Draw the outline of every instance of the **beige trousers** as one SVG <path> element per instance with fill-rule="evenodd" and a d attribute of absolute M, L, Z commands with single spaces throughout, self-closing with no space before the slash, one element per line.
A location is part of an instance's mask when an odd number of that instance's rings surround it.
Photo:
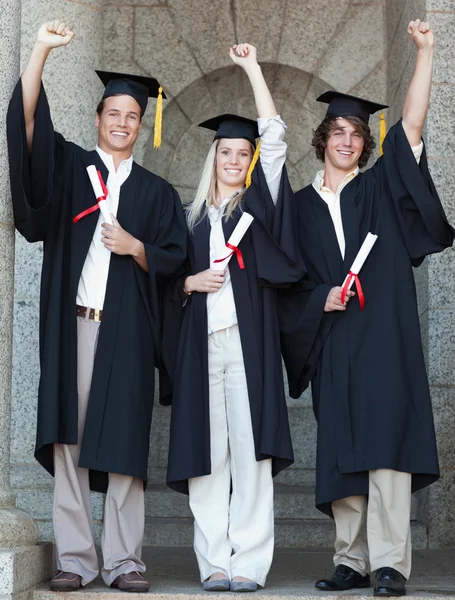
<path fill-rule="evenodd" d="M 369 471 L 369 494 L 368 499 L 364 496 L 350 497 L 331 502 L 336 526 L 336 536 L 334 565 L 345 564 L 363 575 L 383 567 L 393 567 L 408 580 L 411 570 L 411 537 L 410 524 L 411 502 L 411 474 L 387 469 Z"/>
<path fill-rule="evenodd" d="M 224 572 L 228 578 L 242 576 L 251 579 L 263 587 L 272 562 L 274 545 L 273 485 L 270 459 L 256 461 L 248 391 L 238 325 L 210 334 L 208 340 L 210 422 L 211 464 L 211 474 L 189 480 L 189 503 L 195 519 L 194 549 L 196 553 L 202 582 L 216 572 Z"/>
<path fill-rule="evenodd" d="M 80 447 L 85 421 L 100 323 L 85 318 L 77 317 L 78 362 L 77 369 L 78 401 L 78 445 L 54 444 L 54 464 L 55 468 L 53 518 L 57 565 L 59 570 L 75 573 L 81 576 L 83 585 L 95 579 L 99 571 L 98 561 L 93 538 L 92 525 L 92 514 L 89 483 L 89 470 L 78 467 Z M 104 505 L 104 526 L 101 540 L 103 559 L 102 575 L 106 584 L 110 585 L 118 575 L 135 571 L 144 572 L 145 566 L 141 559 L 141 555 L 145 516 L 143 481 L 130 476 L 109 473 L 109 483 Z"/>

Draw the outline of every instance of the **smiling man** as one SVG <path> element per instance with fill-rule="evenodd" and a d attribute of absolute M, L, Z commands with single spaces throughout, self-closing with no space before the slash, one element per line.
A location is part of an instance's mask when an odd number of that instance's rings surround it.
<path fill-rule="evenodd" d="M 316 480 L 316 506 L 336 520 L 335 574 L 316 583 L 318 590 L 333 591 L 370 587 L 370 572 L 376 571 L 375 596 L 403 596 L 411 568 L 410 510 L 412 492 L 433 483 L 439 476 L 431 403 L 422 347 L 413 270 L 429 254 L 441 251 L 453 244 L 454 231 L 447 221 L 430 175 L 421 135 L 429 104 L 434 40 L 428 23 L 410 22 L 408 30 L 418 49 L 416 67 L 407 94 L 402 118 L 389 132 L 384 142 L 383 155 L 370 170 L 361 173 L 375 146 L 368 124 L 370 115 L 385 106 L 336 92 L 325 93 L 318 99 L 329 104 L 327 115 L 314 134 L 313 143 L 318 158 L 324 162 L 324 170 L 317 173 L 313 183 L 296 194 L 300 243 L 309 277 L 293 290 L 284 291 L 280 308 L 283 354 L 288 372 L 291 397 L 298 398 L 311 381 L 314 408 L 318 426 Z M 342 294 L 342 284 L 368 232 L 379 236 L 361 271 L 355 290 Z"/>
<path fill-rule="evenodd" d="M 73 591 L 93 580 L 100 571 L 93 539 L 90 489 L 106 493 L 102 541 L 103 563 L 102 573 L 105 583 L 125 591 L 147 592 L 149 585 L 142 575 L 145 569 L 141 554 L 144 527 L 144 495 L 154 392 L 154 366 L 159 364 L 160 328 L 158 317 L 160 291 L 186 257 L 187 228 L 178 194 L 168 183 L 133 162 L 132 151 L 140 131 L 149 95 L 157 95 L 158 85 L 154 79 L 98 73 L 106 87 L 95 117 L 99 143 L 94 151 L 86 151 L 55 133 L 41 79 L 45 62 L 52 49 L 70 44 L 74 34 L 63 22 L 55 21 L 41 26 L 32 54 L 12 97 L 8 115 L 8 136 L 13 204 L 16 227 L 29 242 L 44 241 L 40 313 L 40 346 L 41 374 L 38 398 L 36 458 L 54 477 L 53 518 L 58 572 L 51 582 L 52 590 Z M 96 193 L 86 167 L 90 167 L 100 191 Z"/>

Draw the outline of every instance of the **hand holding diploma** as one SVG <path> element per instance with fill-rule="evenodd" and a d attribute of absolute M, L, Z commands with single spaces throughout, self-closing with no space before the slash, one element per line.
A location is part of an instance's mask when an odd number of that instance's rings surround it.
<path fill-rule="evenodd" d="M 346 297 L 353 283 L 355 282 L 357 291 L 359 298 L 359 304 L 362 311 L 364 307 L 364 296 L 358 275 L 374 245 L 378 236 L 371 233 L 368 233 L 355 259 L 347 276 L 346 277 L 342 287 L 341 302 L 344 303 Z"/>
<path fill-rule="evenodd" d="M 224 257 L 217 258 L 214 262 L 214 268 L 225 269 L 234 253 L 236 254 L 240 269 L 244 269 L 243 257 L 241 252 L 238 247 L 239 244 L 254 219 L 254 217 L 248 213 L 243 213 L 240 219 L 226 244 L 227 249 L 229 249 L 229 253 Z"/>

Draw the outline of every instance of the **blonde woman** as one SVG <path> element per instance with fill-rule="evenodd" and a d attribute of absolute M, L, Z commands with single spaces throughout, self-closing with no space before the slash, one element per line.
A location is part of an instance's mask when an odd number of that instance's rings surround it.
<path fill-rule="evenodd" d="M 190 232 L 188 270 L 175 281 L 167 302 L 168 319 L 174 326 L 178 319 L 169 306 L 184 307 L 179 332 L 165 334 L 164 347 L 170 347 L 178 336 L 178 349 L 173 379 L 171 434 L 168 473 L 168 485 L 187 494 L 195 520 L 194 545 L 204 589 L 208 591 L 255 591 L 258 585 L 264 586 L 272 560 L 274 541 L 273 488 L 272 476 L 294 462 L 283 386 L 276 305 L 276 287 L 300 279 L 302 272 L 295 241 L 293 199 L 284 168 L 286 149 L 284 141 L 285 125 L 279 116 L 256 59 L 256 49 L 248 43 L 230 49 L 231 60 L 244 69 L 252 85 L 259 117 L 258 122 L 233 115 L 221 115 L 200 125 L 216 131 L 195 199 L 186 212 Z M 240 257 L 236 252 L 225 269 L 218 268 L 214 260 L 225 258 L 230 251 L 226 243 L 244 211 L 255 217 L 253 223 L 239 244 Z M 259 161 L 254 169 L 250 188 L 245 185 L 260 132 L 262 139 Z"/>

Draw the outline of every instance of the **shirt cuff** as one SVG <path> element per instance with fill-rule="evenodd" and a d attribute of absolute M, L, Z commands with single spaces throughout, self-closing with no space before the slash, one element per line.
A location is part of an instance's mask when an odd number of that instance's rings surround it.
<path fill-rule="evenodd" d="M 262 118 L 257 118 L 259 133 L 261 138 L 265 132 L 270 128 L 277 130 L 281 130 L 284 139 L 284 131 L 287 127 L 279 114 L 274 117 Z"/>
<path fill-rule="evenodd" d="M 419 163 L 423 152 L 423 141 L 421 141 L 419 145 L 415 146 L 412 146 L 411 149 L 417 162 L 418 163 Z"/>

